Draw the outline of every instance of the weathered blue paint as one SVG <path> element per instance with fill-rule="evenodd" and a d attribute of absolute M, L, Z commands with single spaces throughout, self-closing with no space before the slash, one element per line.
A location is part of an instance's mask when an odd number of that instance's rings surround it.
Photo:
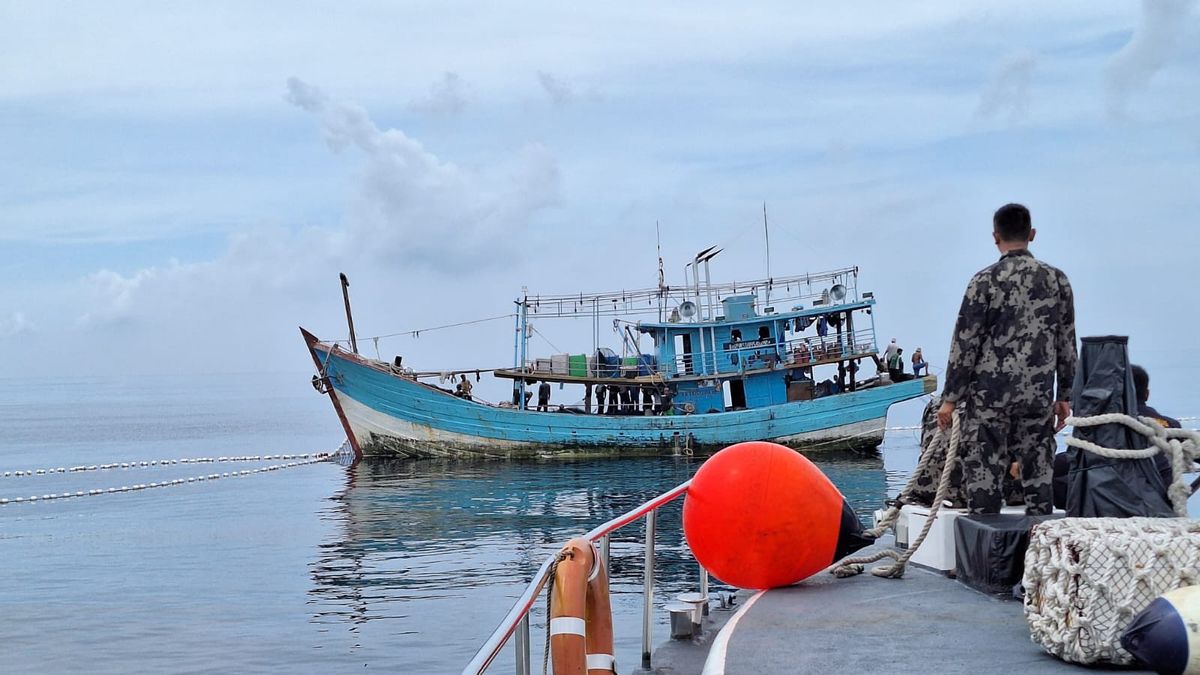
<path fill-rule="evenodd" d="M 358 438 L 365 453 L 390 452 L 422 454 L 422 446 L 446 443 L 429 439 L 439 433 L 457 434 L 453 450 L 459 454 L 524 454 L 511 448 L 511 443 L 540 446 L 527 454 L 541 454 L 557 448 L 665 448 L 690 439 L 692 446 L 720 446 L 747 440 L 775 439 L 884 418 L 890 404 L 922 395 L 933 389 L 933 378 L 881 386 L 814 399 L 739 411 L 673 416 L 609 416 L 527 411 L 496 407 L 460 399 L 445 391 L 393 374 L 387 367 L 338 350 L 329 355 L 327 346 L 319 343 L 312 347 L 319 363 L 327 363 L 326 374 L 344 406 L 348 399 L 382 416 L 429 430 L 428 434 L 390 440 Z M 445 447 L 430 448 L 430 454 L 445 454 Z"/>

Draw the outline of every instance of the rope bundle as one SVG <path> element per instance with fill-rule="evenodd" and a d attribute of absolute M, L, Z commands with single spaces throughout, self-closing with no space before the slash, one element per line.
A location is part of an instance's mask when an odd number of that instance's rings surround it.
<path fill-rule="evenodd" d="M 839 578 L 854 576 L 864 571 L 864 565 L 887 558 L 895 560 L 893 564 L 874 568 L 871 573 L 877 577 L 898 579 L 902 577 L 909 559 L 920 547 L 934 523 L 948 493 L 961 439 L 959 412 L 955 410 L 949 434 L 940 428 L 935 433 L 926 452 L 922 453 L 918 465 L 900 495 L 874 528 L 864 531 L 865 536 L 877 538 L 897 521 L 902 507 L 917 488 L 917 480 L 927 469 L 933 457 L 939 454 L 940 446 L 948 440 L 944 463 L 934 499 L 919 536 L 902 554 L 891 548 L 881 550 L 871 555 L 845 558 L 834 566 L 830 572 Z"/>
<path fill-rule="evenodd" d="M 1200 584 L 1200 523 L 1186 519 L 1137 517 L 1133 518 L 1067 518 L 1042 522 L 1033 529 L 1026 558 L 1023 584 L 1025 588 L 1024 609 L 1033 642 L 1060 659 L 1073 662 L 1127 664 L 1134 662 L 1132 655 L 1121 647 L 1119 638 L 1133 617 L 1162 593 L 1183 586 Z"/>
<path fill-rule="evenodd" d="M 1171 464 L 1174 478 L 1167 490 L 1177 517 L 1187 517 L 1187 501 L 1191 494 L 1190 486 L 1184 481 L 1184 474 L 1188 472 L 1200 454 L 1200 433 L 1194 430 L 1165 428 L 1149 417 L 1137 418 L 1119 413 L 1108 413 L 1084 418 L 1072 417 L 1066 421 L 1078 429 L 1109 424 L 1121 424 L 1146 437 L 1151 443 L 1150 447 L 1138 450 L 1108 448 L 1089 441 L 1071 436 L 1066 439 L 1067 444 L 1109 459 L 1131 459 L 1152 457 L 1161 452 L 1167 456 Z"/>

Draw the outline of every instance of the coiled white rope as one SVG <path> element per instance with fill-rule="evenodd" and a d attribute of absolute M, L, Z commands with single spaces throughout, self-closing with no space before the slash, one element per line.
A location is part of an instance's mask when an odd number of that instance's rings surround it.
<path fill-rule="evenodd" d="M 6 498 L 0 496 L 0 506 L 11 504 L 31 503 L 137 491 L 219 480 L 225 478 L 239 477 L 291 468 L 321 462 L 336 457 L 346 449 L 345 441 L 339 448 L 331 452 L 252 456 L 242 457 L 200 458 L 159 461 L 155 464 L 144 462 L 123 463 L 132 466 L 122 467 L 121 463 L 105 465 L 93 465 L 68 469 L 60 468 L 31 473 L 38 476 L 44 473 L 68 473 L 74 471 L 95 471 L 105 467 L 111 468 L 137 468 L 178 464 L 197 464 L 215 462 L 246 461 L 269 461 L 288 459 L 295 461 L 228 472 L 205 474 L 196 476 L 122 486 L 72 491 Z M 28 471 L 20 475 L 30 475 Z"/>
<path fill-rule="evenodd" d="M 902 577 L 908 561 L 925 540 L 949 491 L 954 465 L 956 461 L 961 437 L 959 413 L 957 408 L 953 415 L 951 427 L 948 434 L 940 427 L 931 439 L 929 449 L 922 454 L 917 467 L 899 497 L 880 520 L 876 527 L 864 532 L 866 536 L 877 538 L 898 520 L 900 511 L 908 496 L 916 487 L 916 480 L 921 476 L 934 455 L 934 450 L 948 438 L 944 464 L 933 501 L 921 532 L 911 545 L 902 553 L 898 553 L 891 547 L 866 556 L 848 557 L 834 565 L 830 572 L 841 579 L 863 573 L 865 564 L 888 558 L 895 560 L 894 564 L 872 568 L 872 574 L 879 577 L 897 579 Z"/>
<path fill-rule="evenodd" d="M 1184 474 L 1189 472 L 1200 453 L 1200 432 L 1188 429 L 1176 429 L 1163 427 L 1152 418 L 1146 417 L 1137 418 L 1119 413 L 1108 413 L 1084 418 L 1070 417 L 1066 422 L 1080 429 L 1108 424 L 1121 424 L 1146 437 L 1151 443 L 1150 447 L 1138 450 L 1108 448 L 1083 439 L 1069 437 L 1065 440 L 1069 446 L 1085 450 L 1105 458 L 1116 459 L 1132 459 L 1153 457 L 1162 451 L 1169 459 L 1173 473 L 1173 481 L 1167 490 L 1177 517 L 1187 517 L 1187 500 L 1191 495 L 1191 489 L 1184 479 Z"/>

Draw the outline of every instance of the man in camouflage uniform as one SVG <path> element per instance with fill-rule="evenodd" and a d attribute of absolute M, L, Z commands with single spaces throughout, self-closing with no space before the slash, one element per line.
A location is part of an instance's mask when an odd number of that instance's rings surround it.
<path fill-rule="evenodd" d="M 1002 479 L 1014 461 L 1018 464 L 1027 513 L 1033 516 L 1052 512 L 1052 462 L 1056 446 L 1054 435 L 1070 414 L 1069 399 L 1077 362 L 1072 288 L 1064 272 L 1035 259 L 1028 249 L 1036 234 L 1026 207 L 1009 203 L 994 214 L 994 241 L 1002 255 L 999 261 L 975 274 L 967 287 L 956 324 L 938 419 L 940 427 L 949 427 L 955 407 L 959 408 L 962 428 L 960 454 L 967 505 L 971 513 L 995 513 L 1002 506 Z"/>

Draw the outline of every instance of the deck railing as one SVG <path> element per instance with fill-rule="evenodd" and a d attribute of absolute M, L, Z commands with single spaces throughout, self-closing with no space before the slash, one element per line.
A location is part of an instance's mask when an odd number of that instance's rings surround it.
<path fill-rule="evenodd" d="M 604 561 L 605 569 L 609 569 L 611 533 L 642 518 L 646 518 L 643 589 L 644 597 L 642 624 L 642 669 L 649 669 L 652 647 L 652 623 L 656 513 L 659 508 L 685 494 L 690 486 L 690 480 L 603 524 L 588 532 L 585 537 L 590 541 L 598 544 Z M 515 659 L 517 675 L 531 675 L 529 613 L 549 578 L 550 570 L 556 554 L 549 554 L 525 590 L 499 625 L 463 670 L 463 675 L 478 675 L 485 672 L 512 636 L 516 634 Z M 701 569 L 700 593 L 708 595 L 708 573 Z"/>
<path fill-rule="evenodd" d="M 825 336 L 808 336 L 790 339 L 783 342 L 716 350 L 706 349 L 692 354 L 678 355 L 674 361 L 658 364 L 657 373 L 668 378 L 683 375 L 696 375 L 727 374 L 745 370 L 768 368 L 773 365 L 794 367 L 811 364 L 832 362 L 853 357 L 858 358 L 877 353 L 874 332 L 870 329 L 861 329 L 852 333 L 832 334 Z"/>

